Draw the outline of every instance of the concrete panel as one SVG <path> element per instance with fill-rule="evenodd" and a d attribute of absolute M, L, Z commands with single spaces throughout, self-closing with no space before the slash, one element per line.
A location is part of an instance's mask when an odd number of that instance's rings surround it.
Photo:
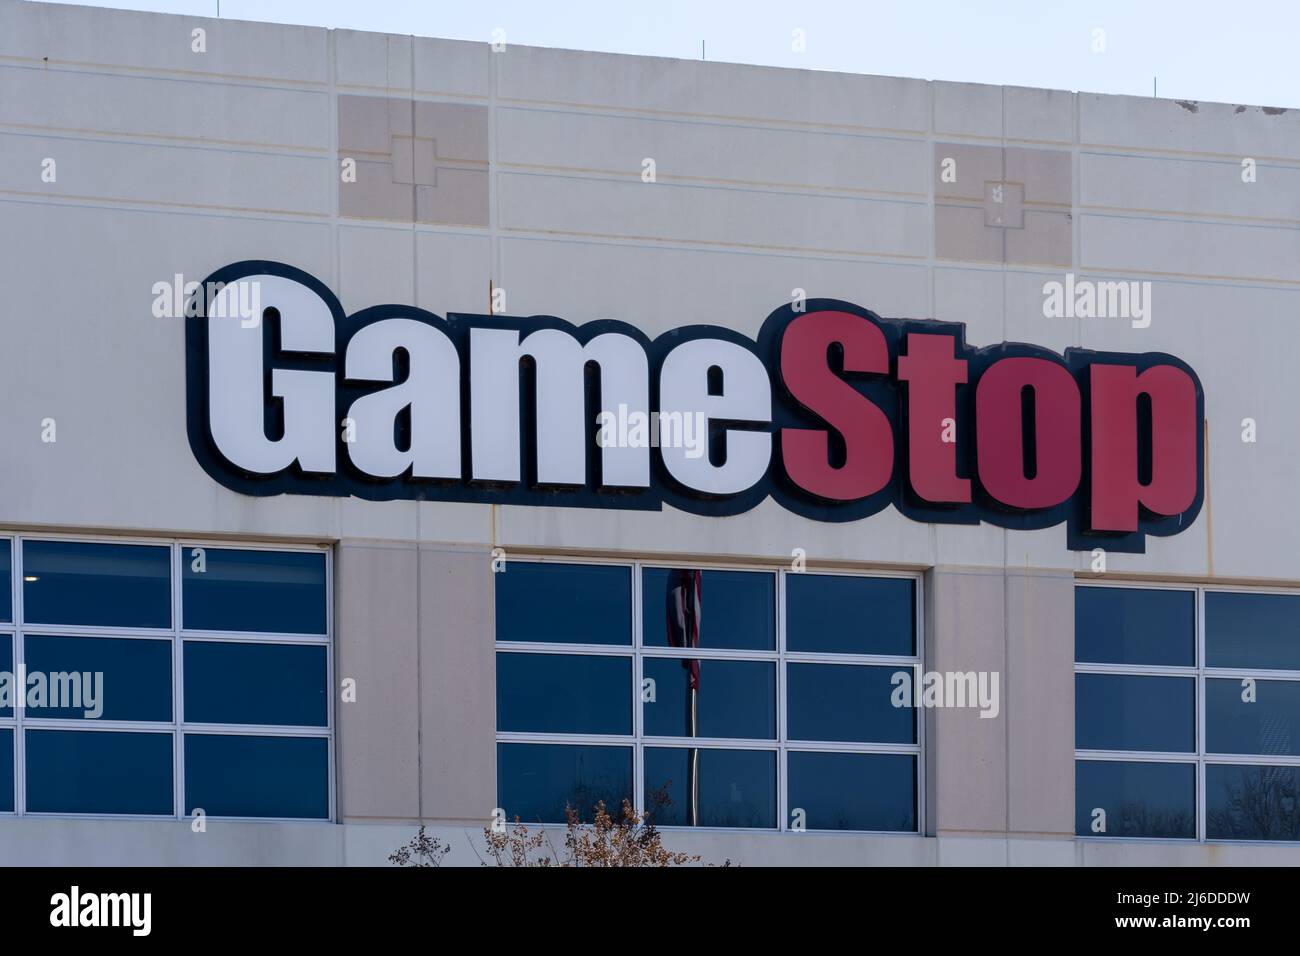
<path fill-rule="evenodd" d="M 414 546 L 379 546 L 343 541 L 338 547 L 336 557 L 336 686 L 348 677 L 356 681 L 356 701 L 336 703 L 337 786 L 339 817 L 345 820 L 372 818 L 418 819 L 420 812 L 420 752 L 417 564 Z"/>
<path fill-rule="evenodd" d="M 328 224 L 106 208 L 0 200 L 0 286 L 6 289 L 8 315 L 27 318 L 7 324 L 12 344 L 0 351 L 0 373 L 7 384 L 8 412 L 0 420 L 0 462 L 8 520 L 29 524 L 162 530 L 330 536 L 338 502 L 297 497 L 251 499 L 218 487 L 199 469 L 186 438 L 182 323 L 152 316 L 155 282 L 172 282 L 174 272 L 198 281 L 222 265 L 248 258 L 282 259 L 333 281 Z M 57 421 L 57 442 L 40 442 L 41 421 L 48 416 Z"/>
<path fill-rule="evenodd" d="M 929 314 L 929 294 L 925 268 L 918 264 L 886 263 L 838 258 L 755 253 L 726 250 L 679 249 L 639 244 L 506 237 L 500 240 L 501 273 L 496 280 L 506 288 L 511 314 L 555 314 L 577 324 L 607 317 L 633 323 L 652 337 L 687 321 L 730 327 L 754 337 L 770 312 L 791 300 L 794 288 L 803 289 L 808 297 L 838 298 L 856 302 L 886 316 L 919 316 Z M 682 295 L 686 287 L 708 289 L 707 304 Z"/>
<path fill-rule="evenodd" d="M 413 301 L 421 307 L 440 315 L 451 312 L 490 313 L 489 280 L 491 276 L 491 242 L 487 236 L 456 233 L 419 231 L 415 235 L 415 245 L 417 290 Z M 507 305 L 511 307 L 510 314 L 530 314 L 519 310 L 510 297 L 511 288 L 507 286 Z M 516 288 L 521 295 L 524 289 Z"/>
<path fill-rule="evenodd" d="M 1074 615 L 1074 580 L 1072 572 L 1022 572 L 1008 568 L 1006 580 L 1006 670 L 1002 676 L 1003 713 L 1007 734 L 1007 830 L 1019 833 L 1072 836 L 1074 827 L 1074 652 L 1072 635 Z"/>
<path fill-rule="evenodd" d="M 506 229 L 634 239 L 685 240 L 742 247 L 919 257 L 926 255 L 927 213 L 923 203 L 686 186 L 664 183 L 502 173 L 498 177 L 500 225 Z"/>
<path fill-rule="evenodd" d="M 1004 178 L 1006 182 L 1024 184 L 1024 201 L 1031 205 L 1043 205 L 1069 208 L 1072 202 L 1072 154 L 1066 151 L 1009 147 L 1004 152 Z"/>
<path fill-rule="evenodd" d="M 400 91 L 409 96 L 412 88 L 412 37 L 391 35 L 340 29 L 333 31 L 335 83 L 344 88 L 367 88 L 388 92 Z"/>
<path fill-rule="evenodd" d="M 939 708 L 923 712 L 927 730 L 928 833 L 940 835 L 1005 833 L 1008 821 L 1008 790 L 1007 717 L 1005 705 L 996 718 L 981 718 L 979 708 Z M 1003 683 L 1007 668 L 1005 631 L 1006 581 L 1000 572 L 938 568 L 926 575 L 925 669 L 929 671 L 998 672 Z"/>
<path fill-rule="evenodd" d="M 934 547 L 931 529 L 902 517 L 892 506 L 862 521 L 831 524 L 798 517 L 768 499 L 744 516 L 704 520 L 666 505 L 662 511 L 590 511 L 576 519 L 573 510 L 508 506 L 497 508 L 498 541 L 505 547 L 553 548 L 580 551 L 607 550 L 647 557 L 654 555 L 689 555 L 756 558 L 786 564 L 792 559 L 793 548 L 803 548 L 809 562 L 843 561 L 893 567 L 916 567 L 933 565 Z"/>
<path fill-rule="evenodd" d="M 1074 94 L 1066 91 L 1016 87 L 1003 87 L 1005 137 L 1011 140 L 1044 141 L 1070 143 L 1073 139 Z"/>
<path fill-rule="evenodd" d="M 107 65 L 133 69 L 266 80 L 287 83 L 327 83 L 327 31 L 317 28 L 215 19 L 198 16 L 174 16 L 51 4 L 9 3 L 0 6 L 0 55 L 40 62 L 47 58 L 51 65 Z M 196 29 L 206 30 L 206 52 L 194 52 L 192 33 Z"/>
<path fill-rule="evenodd" d="M 1072 261 L 1072 214 L 1065 212 L 1047 212 L 1034 209 L 1026 209 L 1024 215 L 1024 229 L 1004 229 L 1006 246 L 1005 259 L 1008 264 L 1028 264 L 1069 266 Z"/>
<path fill-rule="evenodd" d="M 324 823 L 243 823 L 208 820 L 206 832 L 193 833 L 189 820 L 159 821 L 108 819 L 62 819 L 0 816 L 0 853 L 14 865 L 67 866 L 142 866 L 165 867 L 190 866 L 338 866 L 344 862 L 343 848 L 345 827 Z"/>
<path fill-rule="evenodd" d="M 981 206 L 940 203 L 934 207 L 935 256 L 939 259 L 975 262 L 1001 263 L 1004 258 L 1004 238 L 1006 230 L 985 224 L 985 210 Z"/>
<path fill-rule="evenodd" d="M 6 93 L 0 100 L 0 125 L 83 133 L 156 137 L 210 144 L 264 145 L 300 149 L 327 149 L 330 141 L 330 102 L 325 92 L 189 80 L 87 72 L 75 70 L 8 64 L 0 66 L 0 86 Z"/>
<path fill-rule="evenodd" d="M 254 211 L 296 215 L 327 216 L 333 207 L 326 186 L 333 169 L 328 158 L 98 140 L 0 133 L 0 191 L 29 195 L 215 208 L 225 211 Z M 44 159 L 55 159 L 56 182 L 42 181 Z"/>
<path fill-rule="evenodd" d="M 496 725 L 494 589 L 488 548 L 450 550 L 425 545 L 419 551 L 420 690 L 421 818 L 481 825 L 489 821 L 497 804 L 495 739 Z"/>
<path fill-rule="evenodd" d="M 385 303 L 414 303 L 416 285 L 414 244 L 409 226 L 404 228 L 392 225 L 342 223 L 338 228 L 339 281 L 333 290 L 348 313 Z"/>
<path fill-rule="evenodd" d="M 415 37 L 414 42 L 414 91 L 415 95 L 455 96 L 467 98 L 486 99 L 490 92 L 490 76 L 494 55 L 488 42 L 479 43 L 456 40 Z"/>
<path fill-rule="evenodd" d="M 1003 137 L 1003 93 L 1001 87 L 979 84 L 932 81 L 930 85 L 933 97 L 934 132 L 941 135 L 957 135 L 990 138 Z"/>
<path fill-rule="evenodd" d="M 1081 220 L 1080 263 L 1090 269 L 1210 278 L 1252 279 L 1262 281 L 1294 281 L 1294 264 L 1300 254 L 1300 232 L 1291 227 L 1116 216 L 1112 215 L 1084 214 Z"/>
<path fill-rule="evenodd" d="M 936 142 L 933 147 L 933 188 L 936 199 L 955 199 L 978 203 L 983 203 L 985 183 L 1003 181 L 1003 151 L 1000 147 L 946 142 Z M 944 179 L 945 167 L 952 170 L 951 182 Z M 946 164 L 946 160 L 952 160 L 952 164 Z"/>
<path fill-rule="evenodd" d="M 621 108 L 653 113 L 671 113 L 718 118 L 771 120 L 802 126 L 901 130 L 922 133 L 928 128 L 929 98 L 924 81 L 815 71 L 792 72 L 775 68 L 510 46 L 504 54 L 497 54 L 497 95 L 500 100 Z"/>
<path fill-rule="evenodd" d="M 1151 211 L 1184 216 L 1223 216 L 1294 221 L 1300 220 L 1300 169 L 1293 166 L 1256 164 L 1256 182 L 1243 182 L 1240 161 L 1084 153 L 1080 154 L 1080 197 L 1081 205 Z"/>
<path fill-rule="evenodd" d="M 653 158 L 660 181 L 692 179 L 734 183 L 799 186 L 848 191 L 898 192 L 921 196 L 926 192 L 925 144 L 919 140 L 680 121 L 562 111 L 501 108 L 497 111 L 497 161 L 502 164 L 570 171 L 593 171 L 640 181 L 643 159 Z"/>
<path fill-rule="evenodd" d="M 1086 145 L 1117 146 L 1152 152 L 1160 150 L 1234 157 L 1270 157 L 1300 160 L 1300 111 L 1274 108 L 1083 93 L 1078 94 L 1080 143 Z"/>

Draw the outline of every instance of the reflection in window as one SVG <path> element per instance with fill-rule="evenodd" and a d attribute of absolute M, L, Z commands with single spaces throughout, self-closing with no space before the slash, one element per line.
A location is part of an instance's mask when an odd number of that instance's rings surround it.
<path fill-rule="evenodd" d="M 1256 591 L 1179 590 L 1080 586 L 1076 588 L 1076 744 L 1078 750 L 1115 750 L 1114 761 L 1077 761 L 1078 834 L 1085 836 L 1127 836 L 1219 840 L 1300 840 L 1300 808 L 1296 807 L 1300 766 L 1266 764 L 1300 756 L 1300 594 Z M 1110 828 L 1099 833 L 1088 815 L 1104 808 Z M 1189 762 L 1168 763 L 1150 756 L 1156 753 L 1187 753 Z M 1198 639 L 1204 642 L 1204 657 L 1199 662 L 1193 648 Z M 1253 763 L 1233 762 L 1229 754 L 1255 758 Z M 1199 628 L 1195 610 L 1198 599 L 1205 609 Z M 1198 707 L 1203 733 L 1196 733 Z"/>
<path fill-rule="evenodd" d="M 323 727 L 328 724 L 327 648 L 318 644 L 268 644 L 247 642 L 190 640 L 184 642 L 184 696 L 185 718 L 188 722 Z"/>
<path fill-rule="evenodd" d="M 773 662 L 717 660 L 696 661 L 674 658 L 646 657 L 643 662 L 643 678 L 652 682 L 643 695 L 644 733 L 649 736 L 774 739 L 776 734 L 775 667 Z"/>
<path fill-rule="evenodd" d="M 497 652 L 498 803 L 510 819 L 564 823 L 566 805 L 588 819 L 598 798 L 614 812 L 629 795 L 660 825 L 771 829 L 836 828 L 917 832 L 919 749 L 914 712 L 892 706 L 894 672 L 916 669 L 915 579 L 808 575 L 777 571 L 511 562 L 507 573 L 494 575 L 498 607 Z M 779 636 L 797 626 L 802 650 L 819 658 L 785 662 Z M 789 787 L 796 787 L 814 822 L 784 816 Z M 586 596 L 599 585 L 616 600 L 589 605 Z M 777 595 L 785 593 L 790 614 L 782 626 Z M 618 622 L 640 622 L 631 634 Z"/>
<path fill-rule="evenodd" d="M 21 586 L 17 603 L 0 600 L 0 619 L 13 612 L 0 637 L 0 671 L 27 675 L 25 707 L 0 710 L 12 727 L 0 728 L 0 812 L 131 815 L 179 818 L 200 806 L 208 815 L 329 819 L 331 754 L 327 552 L 320 549 L 277 550 L 108 541 L 88 542 L 22 537 L 0 543 L 0 591 Z M 243 632 L 184 640 L 185 627 Z M 24 790 L 14 799 L 14 782 Z"/>
<path fill-rule="evenodd" d="M 909 656 L 915 653 L 915 581 L 909 578 L 888 578 L 803 573 L 786 576 L 787 628 L 787 650 L 794 652 L 812 652 Z"/>
<path fill-rule="evenodd" d="M 1083 750 L 1119 750 L 1149 752 L 1194 752 L 1196 748 L 1195 729 L 1195 682 L 1193 678 L 1080 673 L 1076 677 L 1076 748 Z"/>
<path fill-rule="evenodd" d="M 576 733 L 624 735 L 632 733 L 632 658 L 616 656 L 507 653 L 497 653 L 497 696 L 498 730 L 503 732 Z"/>
<path fill-rule="evenodd" d="M 8 634 L 0 634 L 0 673 L 14 674 L 13 660 L 13 637 Z M 14 716 L 14 709 L 6 702 L 6 706 L 0 706 L 0 718 L 10 718 Z M 11 685 L 11 694 L 8 696 L 15 700 L 19 691 L 16 685 Z M 0 762 L 3 762 L 3 754 L 0 754 Z"/>
<path fill-rule="evenodd" d="M 184 738 L 186 813 L 201 807 L 209 816 L 325 819 L 328 815 L 328 739 L 323 737 L 279 737 L 260 735 L 186 734 Z"/>
<path fill-rule="evenodd" d="M 510 561 L 494 576 L 497 642 L 543 642 L 567 644 L 631 645 L 631 575 L 627 567 Z"/>
<path fill-rule="evenodd" d="M 23 616 L 28 623 L 114 627 L 166 628 L 171 626 L 171 551 L 170 547 L 72 542 L 47 540 L 27 540 L 23 542 Z"/>
<path fill-rule="evenodd" d="M 1300 768 L 1293 767 L 1208 764 L 1206 768 L 1207 839 L 1240 840 L 1300 840 Z"/>
<path fill-rule="evenodd" d="M 51 730 L 30 730 L 25 731 L 26 805 L 28 812 L 173 815 L 174 801 L 172 773 L 173 737 L 167 733 Z"/>
<path fill-rule="evenodd" d="M 1080 587 L 1075 590 L 1075 662 L 1139 665 L 1195 666 L 1195 591 L 1106 587 Z"/>
<path fill-rule="evenodd" d="M 691 647 L 769 651 L 775 649 L 775 577 L 772 573 L 716 570 L 645 568 L 642 572 L 643 642 L 647 647 Z M 708 613 L 698 613 L 703 606 Z"/>
<path fill-rule="evenodd" d="M 309 634 L 320 635 L 326 633 L 326 566 L 323 552 L 283 552 L 186 546 L 181 549 L 185 629 L 198 630 Z"/>
<path fill-rule="evenodd" d="M 12 622 L 12 542 L 7 539 L 0 539 L 0 622 Z M 4 783 L 0 781 L 0 788 Z"/>
<path fill-rule="evenodd" d="M 917 827 L 916 756 L 900 754 L 864 754 L 805 752 L 790 752 L 789 757 L 789 805 L 793 814 L 803 811 L 805 828 L 812 830 L 916 831 Z"/>
<path fill-rule="evenodd" d="M 895 707 L 890 699 L 897 686 L 891 680 L 900 670 L 899 666 L 880 667 L 802 663 L 789 663 L 787 667 L 787 709 L 788 735 L 791 740 L 910 744 L 915 741 L 915 710 L 911 707 Z"/>
<path fill-rule="evenodd" d="M 616 820 L 624 799 L 631 801 L 633 796 L 632 751 L 630 747 L 586 745 L 499 743 L 497 747 L 498 789 L 500 803 L 509 821 L 519 820 L 524 823 L 566 823 L 566 808 L 572 807 L 584 821 L 592 821 L 596 804 L 602 801 Z"/>
<path fill-rule="evenodd" d="M 1081 836 L 1106 837 L 1196 839 L 1196 765 L 1191 763 L 1135 762 L 1080 760 L 1076 762 L 1076 834 Z"/>
<path fill-rule="evenodd" d="M 659 825 L 740 828 L 774 828 L 776 824 L 776 751 L 647 747 L 645 751 L 645 806 L 654 811 L 655 820 Z"/>
<path fill-rule="evenodd" d="M 0 728 L 0 813 L 13 813 L 15 808 L 14 747 L 14 728 Z"/>
<path fill-rule="evenodd" d="M 1205 634 L 1207 666 L 1217 667 L 1300 670 L 1300 594 L 1217 592 L 1208 590 L 1205 595 Z"/>
<path fill-rule="evenodd" d="M 1300 681 L 1279 681 L 1244 679 L 1207 679 L 1205 683 L 1207 753 L 1284 755 L 1300 756 Z"/>
<path fill-rule="evenodd" d="M 29 719 L 91 719 L 137 721 L 172 721 L 172 643 L 168 640 L 66 636 L 28 635 L 24 639 L 27 672 L 50 675 L 63 674 L 59 703 L 80 700 L 80 706 L 29 708 L 25 716 Z M 51 694 L 49 704 L 56 703 Z"/>

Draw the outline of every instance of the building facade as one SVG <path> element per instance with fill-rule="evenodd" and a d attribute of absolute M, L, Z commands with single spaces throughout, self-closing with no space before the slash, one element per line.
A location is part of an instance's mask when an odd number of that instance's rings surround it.
<path fill-rule="evenodd" d="M 668 847 L 743 864 L 1293 864 L 1300 859 L 1300 516 L 1285 504 L 1300 461 L 1294 406 L 1300 180 L 1300 119 L 1294 111 L 587 53 L 0 1 L 0 382 L 0 672 L 0 856 L 25 864 L 381 864 L 423 824 L 452 847 L 448 863 L 475 864 L 492 821 L 562 822 L 566 804 L 656 806 Z"/>

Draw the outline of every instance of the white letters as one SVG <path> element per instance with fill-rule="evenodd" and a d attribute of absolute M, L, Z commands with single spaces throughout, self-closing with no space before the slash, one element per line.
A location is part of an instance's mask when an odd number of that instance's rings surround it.
<path fill-rule="evenodd" d="M 411 319 L 392 318 L 369 324 L 353 335 L 346 352 L 346 375 L 349 380 L 393 382 L 393 353 L 400 348 L 409 356 L 409 374 L 405 381 L 357 399 L 349 408 L 353 439 L 346 445 L 353 464 L 373 477 L 392 478 L 411 468 L 414 477 L 459 478 L 461 473 L 460 416 L 460 362 L 454 345 L 444 333 L 428 324 Z M 394 418 L 409 405 L 410 409 L 410 446 L 406 452 L 394 447 Z"/>
<path fill-rule="evenodd" d="M 766 369 L 756 355 L 738 344 L 716 339 L 694 339 L 677 346 L 664 360 L 660 376 L 661 416 L 703 411 L 707 419 L 768 424 L 771 417 L 771 391 Z M 726 454 L 724 463 L 714 466 L 707 454 L 691 458 L 684 446 L 660 448 L 663 462 L 675 479 L 693 490 L 720 495 L 740 493 L 756 484 L 766 474 L 771 454 L 771 432 L 734 429 L 726 430 Z M 719 394 L 709 394 L 710 369 L 718 369 L 722 386 Z"/>
<path fill-rule="evenodd" d="M 284 434 L 276 440 L 269 439 L 264 428 L 264 360 L 261 322 L 251 326 L 229 316 L 238 316 L 238 308 L 214 301 L 206 321 L 208 336 L 209 385 L 209 430 L 218 449 L 233 465 L 254 474 L 273 474 L 297 462 L 305 471 L 328 473 L 335 470 L 333 430 L 334 378 L 332 372 L 277 368 L 271 371 L 271 395 L 283 402 Z M 217 298 L 238 296 L 238 286 L 251 282 L 261 284 L 263 306 L 279 311 L 281 344 L 285 351 L 332 354 L 334 343 L 334 323 L 328 305 L 307 286 L 276 275 L 248 276 L 222 289 Z"/>

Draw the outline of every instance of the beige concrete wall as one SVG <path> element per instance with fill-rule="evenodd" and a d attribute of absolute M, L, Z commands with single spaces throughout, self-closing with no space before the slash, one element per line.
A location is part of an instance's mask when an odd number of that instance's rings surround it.
<path fill-rule="evenodd" d="M 496 718 L 494 581 L 488 548 L 457 549 L 422 546 L 420 550 L 420 664 L 421 788 L 422 816 L 428 819 L 463 821 L 481 824 L 490 819 L 496 806 Z"/>

